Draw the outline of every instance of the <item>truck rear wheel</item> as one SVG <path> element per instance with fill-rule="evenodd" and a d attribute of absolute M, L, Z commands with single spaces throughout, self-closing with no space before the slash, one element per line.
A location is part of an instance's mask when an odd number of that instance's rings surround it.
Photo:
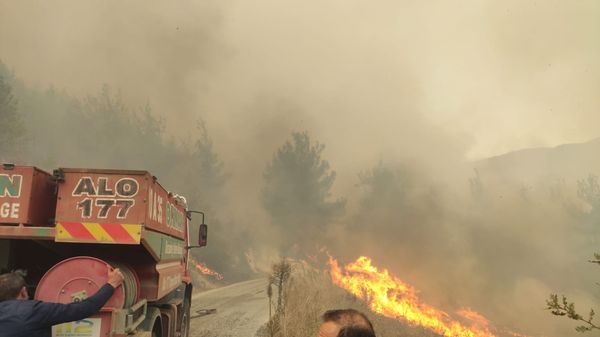
<path fill-rule="evenodd" d="M 159 319 L 157 318 L 153 326 L 152 332 L 151 335 L 153 337 L 162 337 L 162 327 Z"/>

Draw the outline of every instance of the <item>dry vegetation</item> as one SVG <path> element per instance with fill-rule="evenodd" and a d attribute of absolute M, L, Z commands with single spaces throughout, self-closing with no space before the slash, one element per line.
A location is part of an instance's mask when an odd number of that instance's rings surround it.
<path fill-rule="evenodd" d="M 321 315 L 327 310 L 341 308 L 353 308 L 365 313 L 372 322 L 379 337 L 433 337 L 437 335 L 418 327 L 413 327 L 396 320 L 391 319 L 372 313 L 364 302 L 352 295 L 332 284 L 330 277 L 328 272 L 319 271 L 303 263 L 294 263 L 292 274 L 284 289 L 284 307 L 281 321 L 275 329 L 274 337 L 309 337 L 316 336 L 321 319 Z M 270 337 L 267 324 L 257 332 L 257 337 Z"/>

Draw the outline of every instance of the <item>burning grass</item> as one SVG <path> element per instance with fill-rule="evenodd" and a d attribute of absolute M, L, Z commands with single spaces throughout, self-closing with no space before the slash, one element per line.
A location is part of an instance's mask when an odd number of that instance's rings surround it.
<path fill-rule="evenodd" d="M 221 274 L 216 271 L 211 269 L 207 266 L 204 264 L 193 259 L 191 259 L 191 263 L 196 267 L 197 271 L 204 275 L 212 277 L 218 281 L 222 281 L 224 277 Z"/>
<path fill-rule="evenodd" d="M 470 309 L 461 309 L 451 315 L 440 309 L 427 305 L 418 298 L 416 289 L 407 284 L 384 269 L 380 270 L 371 263 L 370 259 L 362 257 L 342 268 L 332 257 L 329 262 L 331 267 L 331 272 L 319 271 L 302 261 L 293 262 L 291 278 L 284 284 L 282 295 L 283 308 L 275 313 L 273 320 L 256 334 L 260 337 L 307 337 L 316 336 L 321 316 L 326 310 L 344 308 L 353 308 L 365 313 L 371 320 L 379 337 L 425 337 L 434 336 L 457 337 L 487 337 L 526 336 L 504 329 L 495 327 L 488 319 L 479 313 Z"/>
<path fill-rule="evenodd" d="M 353 308 L 365 313 L 373 323 L 379 337 L 436 337 L 440 335 L 427 331 L 423 328 L 410 326 L 402 322 L 372 313 L 366 303 L 357 297 L 334 285 L 328 272 L 317 271 L 303 262 L 294 262 L 293 267 L 293 272 L 284 290 L 284 308 L 278 330 L 274 337 L 311 337 L 316 335 L 322 314 L 327 310 L 339 308 Z M 270 336 L 266 328 L 258 331 L 257 336 L 264 337 Z"/>
<path fill-rule="evenodd" d="M 194 287 L 194 291 L 204 291 L 216 288 L 223 285 L 222 284 L 223 277 L 218 273 L 208 268 L 196 261 L 192 259 L 190 262 L 197 268 L 190 268 L 190 273 Z"/>
<path fill-rule="evenodd" d="M 372 311 L 387 317 L 400 319 L 414 325 L 421 326 L 434 332 L 447 337 L 495 337 L 498 336 L 489 330 L 489 320 L 473 310 L 462 309 L 458 313 L 467 323 L 454 319 L 447 313 L 424 303 L 418 298 L 416 289 L 390 274 L 387 270 L 378 270 L 367 257 L 361 257 L 344 268 L 340 267 L 335 259 L 330 258 L 331 274 L 334 283 L 366 301 Z"/>
<path fill-rule="evenodd" d="M 420 300 L 416 289 L 390 273 L 386 268 L 380 269 L 373 264 L 370 258 L 363 256 L 341 268 L 336 259 L 329 256 L 329 262 L 331 269 L 331 278 L 334 284 L 363 300 L 372 312 L 416 326 L 422 327 L 437 334 L 447 337 L 476 337 L 527 336 L 513 332 L 507 329 L 494 326 L 487 318 L 475 311 L 465 308 L 455 311 L 454 315 L 450 314 L 442 309 L 433 307 Z"/>

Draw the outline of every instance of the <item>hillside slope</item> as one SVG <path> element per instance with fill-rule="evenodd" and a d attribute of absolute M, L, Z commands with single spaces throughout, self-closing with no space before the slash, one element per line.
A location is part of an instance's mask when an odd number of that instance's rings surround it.
<path fill-rule="evenodd" d="M 503 179 L 514 179 L 532 182 L 551 179 L 564 179 L 568 181 L 577 180 L 592 174 L 600 175 L 600 137 L 588 142 L 562 145 L 550 148 L 533 148 L 520 150 L 474 162 L 474 165 L 482 175 L 491 175 Z"/>

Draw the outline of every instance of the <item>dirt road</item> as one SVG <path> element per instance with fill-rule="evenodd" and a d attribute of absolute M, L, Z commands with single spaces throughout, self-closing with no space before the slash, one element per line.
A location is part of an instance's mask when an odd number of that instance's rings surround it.
<path fill-rule="evenodd" d="M 268 299 L 266 293 L 267 279 L 258 279 L 243 282 L 204 292 L 194 295 L 192 303 L 190 336 L 199 337 L 252 337 L 261 325 L 268 321 Z M 216 309 L 215 313 L 200 316 L 199 311 L 204 309 Z"/>

